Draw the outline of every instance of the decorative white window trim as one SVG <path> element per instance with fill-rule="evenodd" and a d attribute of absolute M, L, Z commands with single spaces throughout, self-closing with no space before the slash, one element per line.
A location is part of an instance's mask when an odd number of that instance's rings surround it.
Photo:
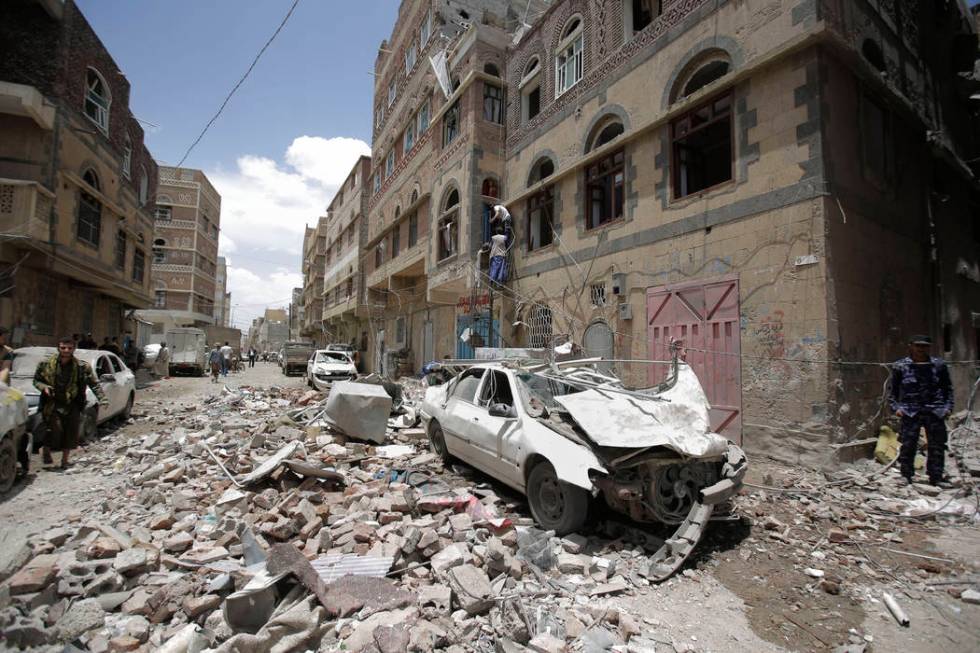
<path fill-rule="evenodd" d="M 86 68 L 86 91 L 83 106 L 83 113 L 104 133 L 108 134 L 109 115 L 111 104 L 111 94 L 103 76 L 95 68 Z"/>
<path fill-rule="evenodd" d="M 555 61 L 555 98 L 559 97 L 577 84 L 584 77 L 584 24 L 581 17 L 572 17 L 569 22 L 577 20 L 579 24 L 561 40 L 556 50 Z"/>

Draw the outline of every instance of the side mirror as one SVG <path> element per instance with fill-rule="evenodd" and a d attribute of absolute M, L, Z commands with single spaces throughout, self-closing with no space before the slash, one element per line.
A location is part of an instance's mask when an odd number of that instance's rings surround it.
<path fill-rule="evenodd" d="M 106 383 L 115 383 L 115 376 L 112 374 L 104 374 L 99 377 L 99 381 Z"/>
<path fill-rule="evenodd" d="M 490 404 L 488 411 L 490 416 L 506 418 L 516 418 L 516 411 L 512 406 L 502 403 Z"/>

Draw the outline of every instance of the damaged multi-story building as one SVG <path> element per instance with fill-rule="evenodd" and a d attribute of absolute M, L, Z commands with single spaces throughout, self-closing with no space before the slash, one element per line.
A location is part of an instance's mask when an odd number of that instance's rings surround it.
<path fill-rule="evenodd" d="M 506 172 L 500 187 L 516 223 L 512 279 L 496 307 L 505 343 L 544 347 L 568 337 L 587 354 L 614 359 L 617 372 L 633 385 L 651 384 L 663 373 L 662 366 L 625 361 L 666 359 L 672 339 L 682 340 L 712 404 L 713 427 L 751 450 L 791 461 L 815 462 L 836 442 L 873 435 L 887 371 L 881 364 L 903 356 L 910 333 L 932 333 L 936 354 L 951 360 L 958 401 L 963 403 L 976 370 L 980 318 L 978 153 L 977 84 L 970 79 L 977 53 L 976 33 L 965 5 L 951 0 L 922 3 L 891 0 L 799 0 L 773 3 L 714 0 L 565 0 L 553 3 L 507 52 Z"/>
<path fill-rule="evenodd" d="M 10 339 L 13 344 L 49 345 L 65 334 L 92 332 L 97 337 L 122 336 L 130 310 L 150 305 L 149 251 L 153 232 L 152 214 L 157 182 L 157 167 L 144 144 L 144 131 L 129 108 L 131 85 L 73 0 L 13 0 L 0 4 L 0 258 L 0 324 L 13 330 Z"/>
<path fill-rule="evenodd" d="M 319 346 L 325 344 L 326 336 L 322 322 L 326 243 L 329 220 L 328 216 L 320 216 L 314 226 L 305 228 L 302 253 L 302 269 L 303 279 L 302 296 L 303 308 L 300 326 L 300 337 Z"/>
<path fill-rule="evenodd" d="M 363 254 L 367 240 L 367 206 L 369 198 L 368 183 L 371 172 L 371 158 L 366 156 L 361 156 L 335 194 L 328 208 L 328 221 L 326 230 L 322 322 L 327 340 L 331 343 L 351 344 L 356 352 L 366 352 L 369 335 L 369 313 L 364 283 Z M 362 365 L 362 372 L 368 369 Z"/>
<path fill-rule="evenodd" d="M 538 0 L 460 0 L 414 1 L 402 1 L 393 33 L 380 46 L 375 64 L 374 117 L 371 185 L 364 264 L 373 338 L 368 342 L 370 367 L 394 375 L 416 371 L 424 361 L 439 357 L 471 357 L 474 344 L 499 344 L 494 326 L 468 309 L 479 303 L 479 251 L 489 236 L 489 207 L 499 201 L 504 172 L 505 118 L 505 77 L 507 48 L 526 19 L 540 14 L 549 3 Z M 457 336 L 468 329 L 472 336 L 461 341 Z"/>

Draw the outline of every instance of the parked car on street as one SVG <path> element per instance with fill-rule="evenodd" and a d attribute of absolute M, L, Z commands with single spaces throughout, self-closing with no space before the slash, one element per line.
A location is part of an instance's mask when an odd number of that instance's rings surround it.
<path fill-rule="evenodd" d="M 677 537 L 670 539 L 655 559 L 674 570 L 690 554 L 715 506 L 728 502 L 738 492 L 746 465 L 742 449 L 710 430 L 708 400 L 692 368 L 675 359 L 667 380 L 656 388 L 631 392 L 617 378 L 595 371 L 578 361 L 550 366 L 494 362 L 471 366 L 444 385 L 428 387 L 420 412 L 433 450 L 445 460 L 460 459 L 526 495 L 532 515 L 542 528 L 564 534 L 579 530 L 585 523 L 593 496 L 601 499 L 612 509 L 638 521 L 680 525 Z"/>
<path fill-rule="evenodd" d="M 326 351 L 336 351 L 347 352 L 352 354 L 356 351 L 352 345 L 345 343 L 332 343 L 325 346 Z"/>
<path fill-rule="evenodd" d="M 179 327 L 171 329 L 166 333 L 165 340 L 171 353 L 169 364 L 169 371 L 171 375 L 178 373 L 188 373 L 198 376 L 204 375 L 209 347 L 205 332 L 200 329 L 192 327 Z"/>
<path fill-rule="evenodd" d="M 18 465 L 22 466 L 24 472 L 28 472 L 31 435 L 27 428 L 28 418 L 28 404 L 25 395 L 17 389 L 0 382 L 0 495 L 6 493 L 14 484 L 17 474 Z"/>
<path fill-rule="evenodd" d="M 86 405 L 81 434 L 83 438 L 95 437 L 99 425 L 118 417 L 126 420 L 131 412 L 135 396 L 135 376 L 117 355 L 101 350 L 76 350 L 75 356 L 91 365 L 108 400 L 108 406 L 101 406 L 91 389 L 86 389 Z M 41 446 L 43 437 L 38 409 L 41 395 L 32 383 L 38 363 L 57 353 L 56 347 L 23 347 L 15 350 L 11 373 L 11 385 L 26 395 L 29 411 L 28 427 L 34 436 L 34 448 Z"/>
<path fill-rule="evenodd" d="M 351 356 L 348 352 L 323 349 L 315 352 L 308 361 L 306 376 L 308 385 L 319 390 L 328 389 L 333 382 L 353 380 L 357 378 L 357 369 Z"/>

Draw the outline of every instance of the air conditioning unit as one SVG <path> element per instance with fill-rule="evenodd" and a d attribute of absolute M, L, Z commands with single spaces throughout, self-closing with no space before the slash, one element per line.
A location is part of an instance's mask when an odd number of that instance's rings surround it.
<path fill-rule="evenodd" d="M 626 273 L 614 273 L 611 275 L 612 279 L 612 295 L 626 295 L 628 290 L 626 287 Z"/>
<path fill-rule="evenodd" d="M 619 320 L 633 320 L 632 304 L 628 302 L 618 304 L 618 314 Z"/>

